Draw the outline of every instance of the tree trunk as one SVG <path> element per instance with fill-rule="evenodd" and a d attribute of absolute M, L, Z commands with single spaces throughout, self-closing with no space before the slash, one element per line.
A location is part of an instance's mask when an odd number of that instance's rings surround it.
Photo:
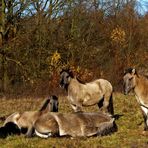
<path fill-rule="evenodd" d="M 4 37 L 6 32 L 5 29 L 5 23 L 6 25 L 5 18 L 5 10 L 6 8 L 5 1 L 3 0 L 1 1 L 0 2 L 0 52 L 2 56 L 2 93 L 6 93 L 5 92 L 7 88 L 7 81 L 8 83 L 7 79 L 8 81 L 7 70 L 7 65 L 5 52 L 4 41 Z"/>

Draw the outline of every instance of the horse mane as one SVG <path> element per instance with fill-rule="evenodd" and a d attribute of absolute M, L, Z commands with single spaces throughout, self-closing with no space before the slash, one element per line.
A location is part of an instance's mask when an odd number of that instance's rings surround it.
<path fill-rule="evenodd" d="M 46 109 L 46 108 L 50 101 L 50 96 L 49 98 L 45 100 L 40 110 L 39 109 L 40 112 Z"/>
<path fill-rule="evenodd" d="M 133 70 L 134 68 L 128 68 L 124 70 L 124 75 L 126 75 L 128 73 L 132 74 L 133 72 Z M 138 76 L 139 78 L 139 75 L 136 70 L 135 68 L 135 72 L 134 74 Z"/>
<path fill-rule="evenodd" d="M 132 72 L 133 68 L 128 68 L 124 70 L 124 75 L 126 75 L 128 73 L 132 74 Z M 137 73 L 137 71 L 135 71 L 135 73 L 138 77 L 141 76 L 144 78 L 148 79 L 148 75 L 143 74 L 139 73 L 141 74 Z"/>
<path fill-rule="evenodd" d="M 133 70 L 133 68 L 128 68 L 124 70 L 124 75 L 128 73 L 132 74 Z M 134 73 L 137 74 L 137 72 Z"/>
<path fill-rule="evenodd" d="M 133 68 L 128 68 L 124 70 L 124 75 L 128 73 L 130 73 L 131 75 Z"/>
<path fill-rule="evenodd" d="M 77 81 L 82 84 L 87 84 L 85 82 L 80 79 L 81 78 L 76 77 Z"/>

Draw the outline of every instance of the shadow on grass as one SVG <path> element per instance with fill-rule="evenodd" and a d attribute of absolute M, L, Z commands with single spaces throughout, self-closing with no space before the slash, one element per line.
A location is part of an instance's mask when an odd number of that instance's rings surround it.
<path fill-rule="evenodd" d="M 122 114 L 116 114 L 112 117 L 116 119 L 114 120 L 117 120 L 121 117 L 125 115 Z"/>

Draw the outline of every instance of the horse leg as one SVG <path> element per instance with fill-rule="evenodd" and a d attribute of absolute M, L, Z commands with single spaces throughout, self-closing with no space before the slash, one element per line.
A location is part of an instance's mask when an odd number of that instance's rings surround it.
<path fill-rule="evenodd" d="M 108 111 L 111 115 L 114 115 L 114 111 L 113 102 L 113 98 L 112 94 L 109 96 L 109 100 Z"/>
<path fill-rule="evenodd" d="M 147 131 L 148 129 L 148 119 L 146 114 L 143 114 L 144 122 L 144 131 Z"/>
<path fill-rule="evenodd" d="M 34 128 L 32 126 L 28 128 L 27 132 L 25 137 L 30 138 L 32 137 L 34 132 Z"/>
<path fill-rule="evenodd" d="M 104 99 L 104 97 L 102 97 L 99 102 L 98 104 L 99 110 L 101 110 L 102 111 Z"/>
<path fill-rule="evenodd" d="M 147 131 L 148 129 L 148 111 L 145 107 L 141 106 L 143 116 L 144 120 L 144 130 Z"/>
<path fill-rule="evenodd" d="M 102 97 L 99 102 L 98 105 L 99 109 L 102 109 L 104 100 L 104 97 Z"/>
<path fill-rule="evenodd" d="M 113 115 L 113 109 L 112 96 L 111 94 L 105 94 L 104 97 L 103 105 L 103 109 L 105 112 L 110 114 Z"/>

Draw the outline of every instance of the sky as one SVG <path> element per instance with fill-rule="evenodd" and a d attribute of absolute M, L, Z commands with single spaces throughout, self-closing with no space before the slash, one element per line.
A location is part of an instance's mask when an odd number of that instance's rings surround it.
<path fill-rule="evenodd" d="M 138 0 L 138 10 L 139 10 L 141 14 L 144 14 L 148 12 L 148 0 Z"/>

